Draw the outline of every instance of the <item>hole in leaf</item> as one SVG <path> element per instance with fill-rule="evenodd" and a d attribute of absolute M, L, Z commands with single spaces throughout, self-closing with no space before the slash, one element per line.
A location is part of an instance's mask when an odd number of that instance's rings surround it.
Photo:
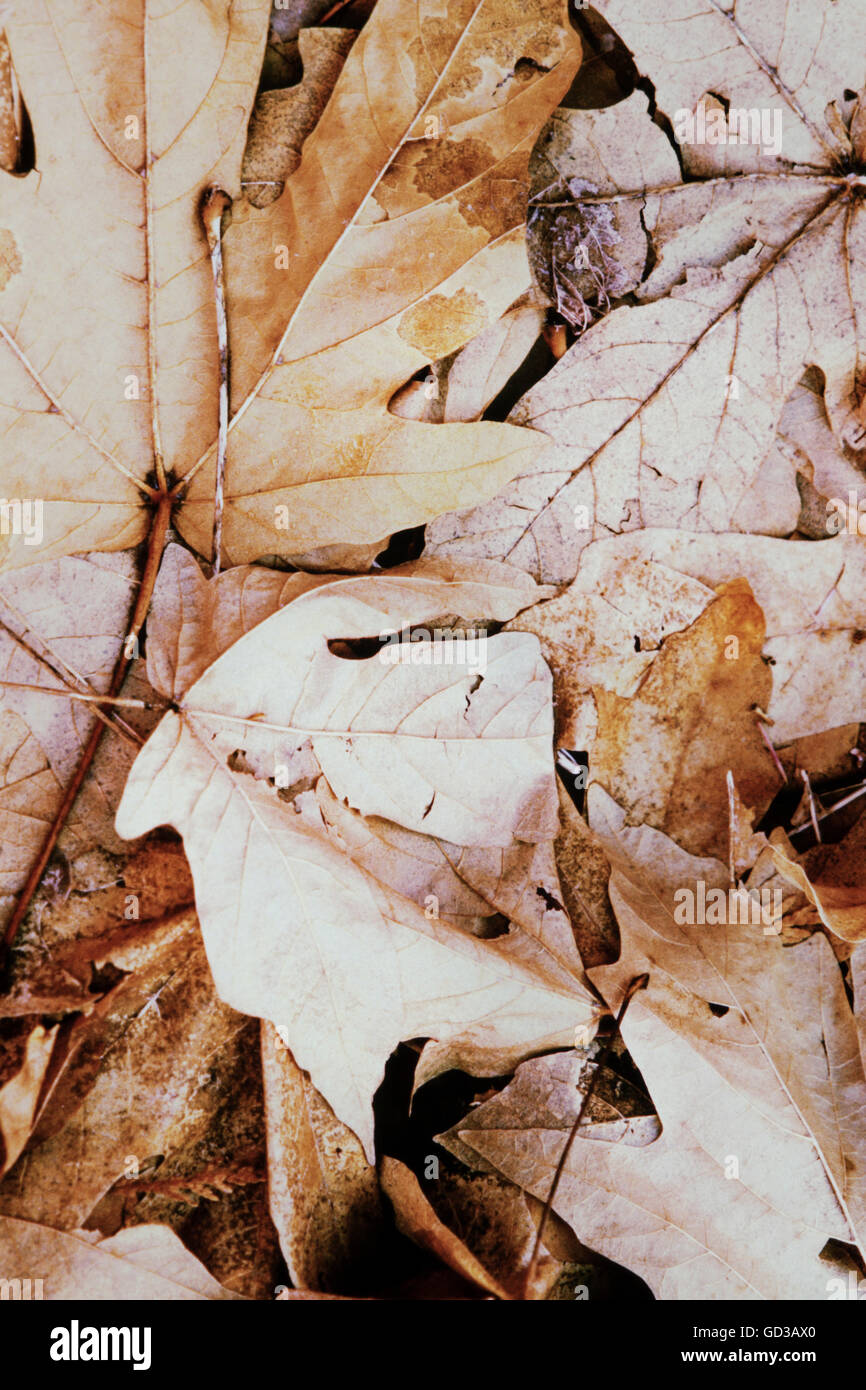
<path fill-rule="evenodd" d="M 561 748 L 557 751 L 556 760 L 557 772 L 571 799 L 581 815 L 585 815 L 586 801 L 586 792 L 589 776 L 589 761 L 587 752 Z"/>
<path fill-rule="evenodd" d="M 376 556 L 375 563 L 380 569 L 388 569 L 418 558 L 424 549 L 425 537 L 425 527 L 421 525 L 396 532 L 391 536 L 385 549 Z"/>
<path fill-rule="evenodd" d="M 484 919 L 483 923 L 477 930 L 473 931 L 473 935 L 482 940 L 492 940 L 508 934 L 510 928 L 509 919 L 499 912 Z"/>
<path fill-rule="evenodd" d="M 327 643 L 328 650 L 333 655 L 345 660 L 367 660 L 376 655 L 384 643 L 384 639 L 377 636 L 372 637 L 343 639 L 330 639 Z"/>
<path fill-rule="evenodd" d="M 548 891 L 541 885 L 536 885 L 536 895 L 543 899 L 545 905 L 548 910 L 564 912 L 565 909 L 555 896 Z"/>
<path fill-rule="evenodd" d="M 34 133 L 30 117 L 17 80 L 5 32 L 0 31 L 0 167 L 15 177 L 24 177 L 35 168 L 36 157 Z"/>

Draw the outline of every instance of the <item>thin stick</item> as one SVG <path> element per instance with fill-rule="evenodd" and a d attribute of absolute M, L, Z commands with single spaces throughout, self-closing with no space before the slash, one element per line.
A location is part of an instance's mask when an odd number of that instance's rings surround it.
<path fill-rule="evenodd" d="M 214 577 L 220 573 L 224 498 L 224 487 L 229 417 L 228 384 L 228 346 L 224 273 L 221 238 L 221 224 L 224 213 L 230 208 L 232 199 L 219 187 L 211 187 L 205 196 L 201 209 L 201 216 L 210 252 L 213 278 L 219 354 L 219 413 L 213 534 L 213 555 Z"/>
<path fill-rule="evenodd" d="M 87 681 L 47 648 L 49 656 L 42 655 L 23 637 L 16 632 L 0 619 L 0 628 L 24 651 L 37 663 L 45 667 L 55 679 L 60 681 L 65 690 L 74 690 L 73 681 L 79 686 L 85 686 L 83 694 L 94 694 Z M 142 745 L 143 741 L 139 734 L 119 716 L 110 716 L 97 706 L 94 710 L 95 716 L 116 733 L 138 746 Z M 50 693 L 56 693 L 53 688 L 37 686 L 18 687 L 39 690 L 50 689 Z M 2 681 L 1 684 L 14 686 L 19 683 Z M 94 695 L 94 701 L 103 699 Z"/>
<path fill-rule="evenodd" d="M 726 781 L 728 794 L 729 816 L 729 879 L 732 887 L 736 885 L 734 844 L 735 824 L 735 786 L 732 772 L 729 768 L 726 774 Z"/>
<path fill-rule="evenodd" d="M 524 1298 L 533 1286 L 543 1235 L 561 1177 L 582 1120 L 602 1069 L 607 1063 L 615 1040 L 630 1002 L 635 993 L 647 986 L 650 976 L 646 973 L 634 978 L 629 984 L 615 1019 L 614 1028 L 599 1058 L 595 1064 L 596 1069 L 585 1093 L 577 1115 L 559 1159 L 538 1227 L 524 1285 Z"/>
<path fill-rule="evenodd" d="M 762 739 L 770 754 L 774 764 L 782 780 L 783 784 L 787 784 L 788 779 L 784 768 L 780 760 L 772 743 L 766 733 L 760 712 L 756 712 L 756 717 L 758 729 Z"/>
<path fill-rule="evenodd" d="M 815 798 L 812 790 L 809 775 L 807 769 L 801 769 L 801 777 L 806 789 L 808 800 L 810 818 L 814 834 L 818 843 L 822 843 L 822 839 L 815 802 Z"/>
<path fill-rule="evenodd" d="M 11 681 L 0 678 L 0 687 L 29 690 L 70 700 L 121 707 L 141 709 L 157 709 L 163 707 L 154 703 L 131 697 L 114 697 L 97 693 L 87 694 L 62 688 L 45 687 L 22 682 Z"/>

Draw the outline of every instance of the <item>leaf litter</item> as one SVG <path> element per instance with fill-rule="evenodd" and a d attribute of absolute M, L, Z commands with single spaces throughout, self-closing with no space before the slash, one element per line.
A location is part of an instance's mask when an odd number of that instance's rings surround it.
<path fill-rule="evenodd" d="M 866 174 L 866 78 L 851 39 L 865 19 L 861 0 L 755 7 L 601 1 L 589 11 L 552 0 L 435 6 L 222 3 L 197 13 L 157 8 L 124 29 L 87 0 L 74 24 L 41 1 L 8 7 L 0 53 L 0 471 L 0 909 L 5 934 L 0 1022 L 0 1278 L 38 1267 L 48 1298 L 247 1299 L 822 1299 L 864 1259 L 864 946 L 863 473 L 862 276 Z"/>

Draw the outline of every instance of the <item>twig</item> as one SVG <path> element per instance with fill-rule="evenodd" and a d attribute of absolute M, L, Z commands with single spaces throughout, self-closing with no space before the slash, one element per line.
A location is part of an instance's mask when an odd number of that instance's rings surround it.
<path fill-rule="evenodd" d="M 62 688 L 34 686 L 0 679 L 0 685 L 37 690 L 52 694 L 63 694 L 70 698 L 90 697 L 97 706 L 94 713 L 107 727 L 137 746 L 141 746 L 143 741 L 139 734 L 119 716 L 109 716 L 98 706 L 105 698 L 92 691 L 86 680 L 59 658 L 49 651 L 49 657 L 39 653 L 25 638 L 18 634 L 0 619 L 0 628 L 37 663 L 43 666 L 62 683 Z M 73 682 L 84 687 L 84 692 L 76 692 Z"/>
<path fill-rule="evenodd" d="M 584 1096 L 571 1130 L 561 1153 L 539 1223 L 524 1285 L 524 1298 L 528 1297 L 534 1283 L 542 1239 L 555 1195 L 570 1152 L 589 1102 L 593 1095 L 598 1078 L 609 1057 L 615 1040 L 632 997 L 649 983 L 649 975 L 645 973 L 634 978 L 629 984 L 615 1019 L 613 1030 L 599 1058 L 595 1064 L 596 1069 Z"/>
<path fill-rule="evenodd" d="M 102 704 L 118 707 L 145 709 L 159 709 L 161 705 L 136 698 L 116 697 L 94 693 L 83 693 L 63 688 L 45 687 L 23 682 L 17 682 L 0 678 L 0 686 L 5 688 L 24 689 L 69 700 Z"/>
<path fill-rule="evenodd" d="M 805 787 L 807 794 L 810 818 L 814 834 L 818 843 L 822 843 L 822 837 L 817 815 L 814 795 L 811 786 L 809 775 L 807 769 L 801 769 L 800 775 Z"/>
<path fill-rule="evenodd" d="M 781 778 L 783 784 L 787 784 L 788 780 L 787 774 L 770 739 L 767 734 L 763 724 L 771 722 L 761 709 L 756 709 L 755 713 L 758 729 L 762 739 L 770 754 L 774 764 Z"/>
<path fill-rule="evenodd" d="M 219 187 L 212 187 L 207 192 L 201 206 L 201 215 L 210 253 L 213 278 L 219 355 L 219 413 L 213 534 L 213 571 L 215 576 L 220 573 L 225 472 L 229 416 L 228 393 L 228 343 L 225 298 L 225 285 L 221 238 L 222 217 L 231 205 L 231 197 Z"/>

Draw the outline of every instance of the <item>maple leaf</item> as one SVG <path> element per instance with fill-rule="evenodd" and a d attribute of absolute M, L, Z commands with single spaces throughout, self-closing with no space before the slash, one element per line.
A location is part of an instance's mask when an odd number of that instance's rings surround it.
<path fill-rule="evenodd" d="M 87 0 L 70 24 L 51 0 L 13 6 L 7 20 L 12 57 L 32 122 L 39 166 L 22 179 L 3 178 L 0 223 L 7 255 L 1 260 L 3 495 L 43 499 L 44 533 L 39 547 L 25 545 L 23 536 L 4 536 L 3 561 L 19 565 L 77 551 L 128 548 L 147 535 L 150 488 L 191 466 L 217 432 L 218 355 L 211 273 L 196 206 L 210 181 L 237 193 L 239 169 L 266 31 L 268 0 L 231 4 L 133 7 L 125 24 L 106 25 L 103 7 Z"/>
<path fill-rule="evenodd" d="M 40 559 L 78 550 L 128 548 L 148 533 L 148 504 L 185 501 L 177 522 L 184 536 L 203 553 L 212 547 L 221 347 L 209 252 L 198 206 L 211 186 L 236 200 L 224 243 L 232 395 L 224 528 L 225 558 L 235 562 L 277 552 L 292 555 L 335 542 L 370 542 L 450 508 L 487 497 L 534 456 L 542 441 L 507 424 L 459 425 L 433 431 L 388 413 L 392 392 L 432 358 L 460 347 L 508 308 L 530 285 L 523 235 L 527 161 L 538 127 L 567 87 L 581 55 L 564 0 L 540 0 L 528 9 L 514 0 L 485 0 L 466 18 L 458 5 L 444 15 L 383 0 L 365 27 L 281 197 L 262 210 L 240 200 L 241 159 L 267 30 L 268 0 L 199 7 L 158 4 L 115 34 L 96 0 L 85 0 L 74 25 L 52 23 L 53 0 L 13 9 L 8 28 L 13 61 L 30 110 L 41 169 L 20 180 L 4 179 L 0 209 L 5 496 L 43 501 Z M 5 564 L 32 563 L 34 549 L 18 534 L 4 537 Z M 88 236 L 70 236 L 71 209 Z"/>
<path fill-rule="evenodd" d="M 786 531 L 796 526 L 796 460 L 776 451 L 777 432 L 788 401 L 807 369 L 821 371 L 827 424 L 838 450 L 856 459 L 866 439 L 860 415 L 863 312 L 856 268 L 863 256 L 866 162 L 854 95 L 863 87 L 863 65 L 848 39 L 862 22 L 861 0 L 824 0 L 799 19 L 795 43 L 785 42 L 792 11 L 787 0 L 724 9 L 712 0 L 677 0 L 660 16 L 652 3 L 601 0 L 598 11 L 629 48 L 642 78 L 654 85 L 653 117 L 643 91 L 604 112 L 568 112 L 570 169 L 581 179 L 570 199 L 590 230 L 609 223 L 626 251 L 640 213 L 650 269 L 634 292 L 638 302 L 619 304 L 591 327 L 514 409 L 508 419 L 545 432 L 553 447 L 488 505 L 440 518 L 429 530 L 431 553 L 498 555 L 550 583 L 573 578 L 581 547 L 593 538 L 643 527 L 677 526 L 685 531 Z M 778 495 L 786 476 L 795 514 L 780 522 Z M 714 136 L 705 140 L 694 124 L 712 112 Z M 665 137 L 659 117 L 665 117 L 677 135 Z M 763 135 L 749 124 L 763 118 Z"/>
<path fill-rule="evenodd" d="M 635 997 L 622 1024 L 623 1040 L 646 1082 L 662 1123 L 661 1136 L 630 1129 L 607 1136 L 579 1129 L 553 1203 L 581 1240 L 640 1273 L 659 1298 L 825 1298 L 834 1267 L 822 1249 L 828 1239 L 863 1239 L 862 1131 L 859 1124 L 866 1088 L 854 1021 L 832 952 L 820 934 L 789 950 L 751 925 L 678 926 L 673 914 L 672 885 L 727 882 L 722 864 L 693 859 L 657 830 L 625 828 L 620 820 L 616 838 L 604 841 L 615 863 L 610 892 L 624 942 L 619 962 L 590 972 L 613 1008 L 637 972 L 650 971 L 647 989 Z M 457 1140 L 542 1199 L 549 1193 L 556 1162 L 580 1105 L 575 1054 L 529 1061 L 502 1095 L 478 1108 L 444 1140 Z"/>
<path fill-rule="evenodd" d="M 502 621 L 532 598 L 510 567 L 482 565 L 464 579 L 426 562 L 405 573 L 316 584 L 255 626 L 213 661 L 160 723 L 131 771 L 117 815 L 117 830 L 130 838 L 157 824 L 172 823 L 181 831 L 195 881 L 196 901 L 217 990 L 228 1003 L 285 1027 L 291 1050 L 333 1108 L 373 1152 L 369 1103 L 388 1053 L 401 1038 L 424 1036 L 438 1040 L 436 1063 L 495 1073 L 510 1059 L 537 1050 L 595 1016 L 574 948 L 563 962 L 541 932 L 482 942 L 424 910 L 344 854 L 327 834 L 319 814 L 305 814 L 303 792 L 323 771 L 335 796 L 364 814 L 385 817 L 406 830 L 449 839 L 467 847 L 510 849 L 515 839 L 533 845 L 553 838 L 558 821 L 551 752 L 550 679 L 534 638 L 524 633 L 486 638 L 486 672 L 478 676 L 467 666 L 343 659 L 328 644 L 428 623 L 447 612 L 485 612 Z M 203 627 L 192 622 L 193 646 Z"/>

